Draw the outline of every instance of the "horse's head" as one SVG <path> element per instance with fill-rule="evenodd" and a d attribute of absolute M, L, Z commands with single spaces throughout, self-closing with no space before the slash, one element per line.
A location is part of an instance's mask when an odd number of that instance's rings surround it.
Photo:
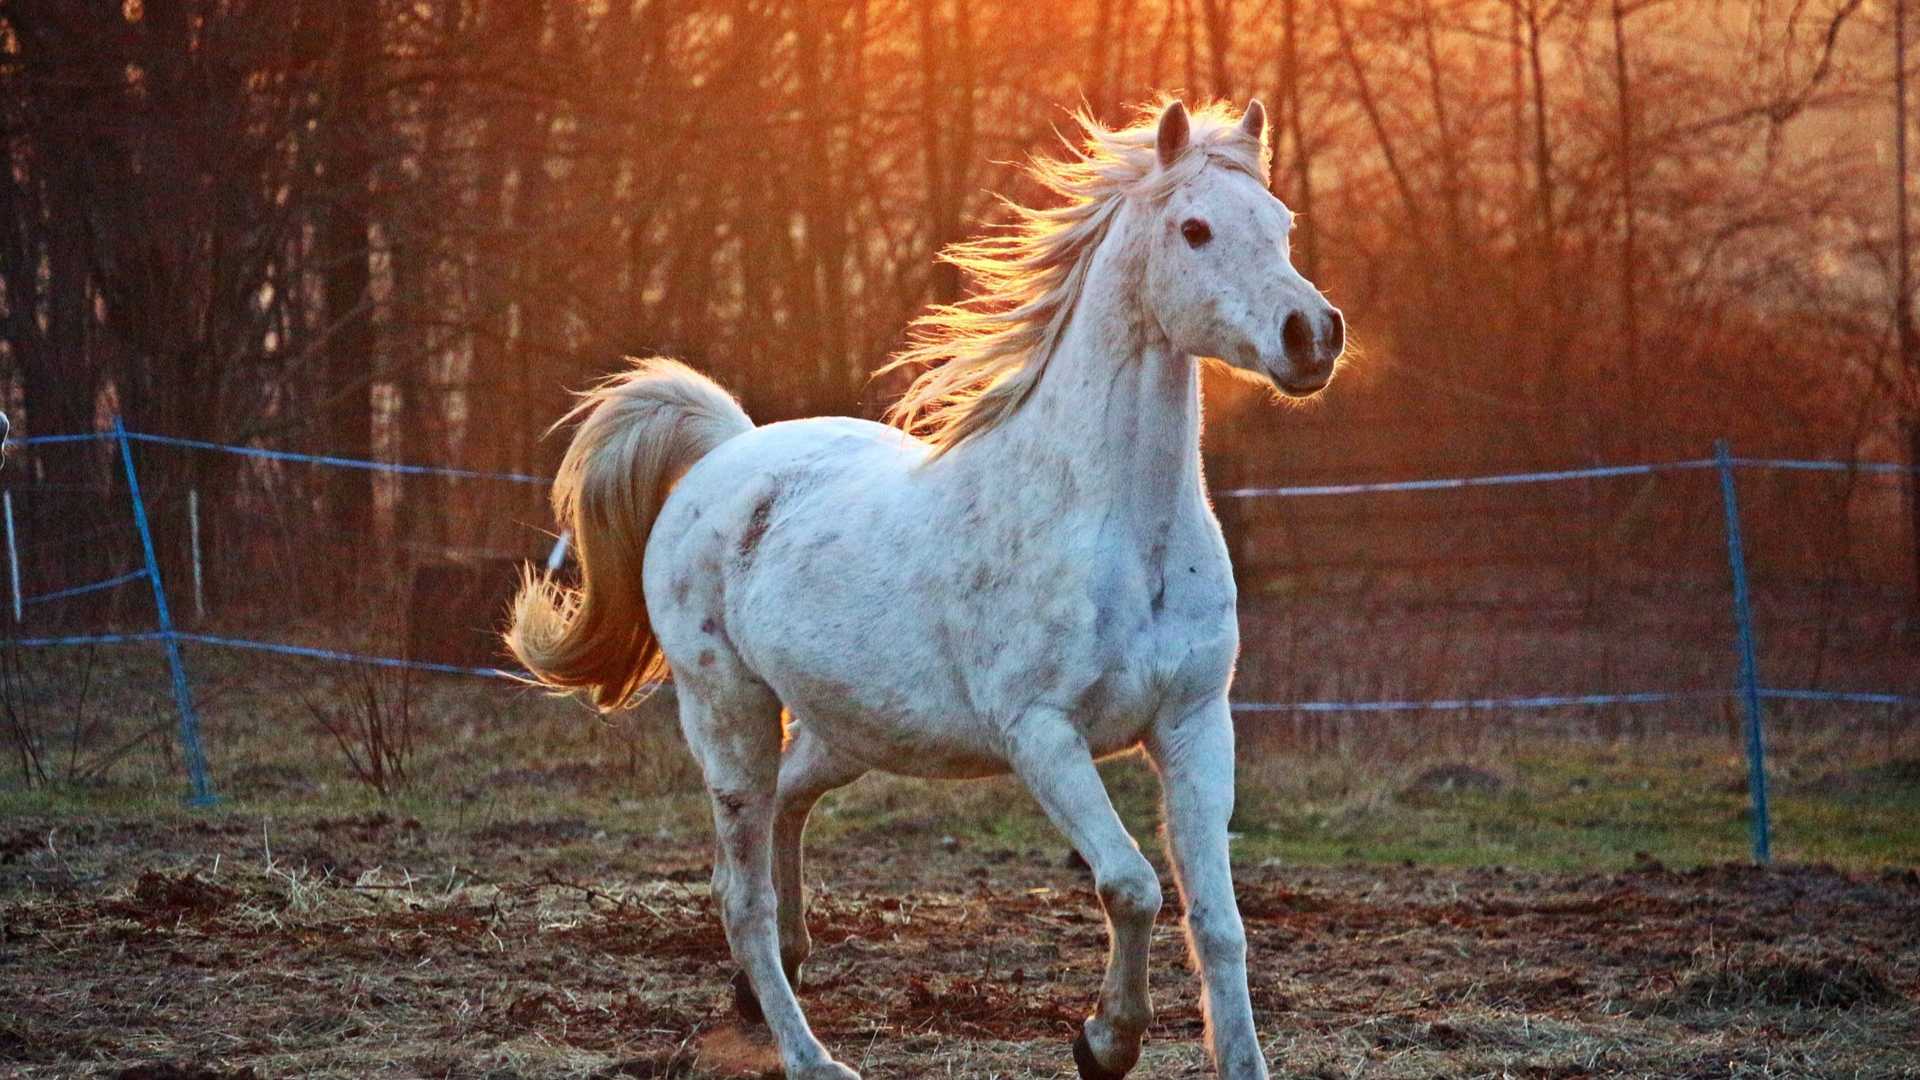
<path fill-rule="evenodd" d="M 1249 170 L 1211 159 L 1207 146 L 1195 144 L 1187 108 L 1176 100 L 1165 107 L 1157 126 L 1157 168 L 1171 185 L 1152 216 L 1144 286 L 1145 301 L 1177 351 L 1212 358 L 1269 381 L 1289 397 L 1307 397 L 1326 387 L 1344 350 L 1343 314 L 1292 266 L 1288 251 L 1293 215 Z M 1250 103 L 1233 135 L 1258 147 L 1265 137 L 1265 111 L 1257 100 Z"/>

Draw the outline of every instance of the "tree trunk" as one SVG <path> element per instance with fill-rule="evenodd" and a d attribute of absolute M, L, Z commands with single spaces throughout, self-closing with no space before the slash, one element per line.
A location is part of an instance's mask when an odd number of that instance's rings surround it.
<path fill-rule="evenodd" d="M 1279 149 L 1283 133 L 1292 155 L 1292 208 L 1298 212 L 1295 225 L 1296 261 L 1301 272 L 1311 280 L 1317 280 L 1318 228 L 1313 212 L 1312 153 L 1304 133 L 1304 105 L 1300 82 L 1298 31 L 1298 0 L 1282 0 L 1282 39 L 1279 61 L 1281 125 L 1276 125 L 1274 180 L 1275 193 L 1284 197 L 1288 187 L 1280 181 L 1284 170 Z"/>
<path fill-rule="evenodd" d="M 521 262 L 528 257 L 525 234 L 530 213 L 524 177 L 516 175 L 526 146 L 535 141 L 540 118 L 537 104 L 517 95 L 487 113 L 476 203 L 483 228 L 467 241 L 466 261 L 471 349 L 462 389 L 468 407 L 462 426 L 462 457 L 481 470 L 520 471 L 528 432 L 559 419 L 556 414 L 540 415 L 519 395 L 521 357 L 514 355 L 524 331 L 515 320 L 515 304 L 521 300 Z M 478 17 L 479 29 L 501 54 L 530 65 L 539 57 L 546 0 L 488 0 Z M 455 545 L 486 548 L 494 531 L 488 522 L 521 512 L 524 492 L 489 491 L 474 512 L 460 516 Z"/>
<path fill-rule="evenodd" d="M 1908 0 L 1894 0 L 1894 44 L 1896 256 L 1896 276 L 1894 312 L 1899 358 L 1908 400 L 1905 404 L 1909 419 L 1910 463 L 1920 466 L 1920 338 L 1914 326 L 1911 275 L 1911 247 L 1908 178 L 1908 135 L 1906 9 Z M 1920 495 L 1912 482 L 1908 483 L 1916 604 L 1920 607 Z"/>
<path fill-rule="evenodd" d="M 948 119 L 943 114 L 946 60 L 932 2 L 916 4 L 921 74 L 920 97 L 922 156 L 926 179 L 930 250 L 937 252 L 955 237 L 957 218 L 949 185 L 948 148 L 944 145 Z M 932 273 L 932 299 L 936 302 L 950 302 L 960 295 L 960 281 L 957 269 L 943 262 L 936 265 Z"/>
<path fill-rule="evenodd" d="M 1529 0 L 1526 10 L 1528 60 L 1531 79 L 1531 95 L 1535 192 L 1537 200 L 1540 251 L 1547 263 L 1548 281 L 1552 280 L 1551 272 L 1556 261 L 1558 244 L 1551 155 L 1549 140 L 1541 25 L 1537 0 Z"/>
<path fill-rule="evenodd" d="M 1422 250 L 1431 253 L 1424 211 L 1384 118 L 1380 103 L 1360 57 L 1351 29 L 1343 0 L 1329 0 L 1328 6 L 1333 15 L 1342 56 L 1353 77 L 1356 93 L 1363 112 L 1375 137 L 1411 227 L 1408 235 Z"/>
<path fill-rule="evenodd" d="M 343 0 L 331 8 L 328 38 L 337 70 L 332 89 L 332 116 L 325 147 L 325 187 L 330 197 L 318 238 L 326 315 L 331 332 L 324 375 L 325 421 L 315 439 L 319 451 L 362 459 L 372 457 L 374 338 L 370 310 L 370 240 L 368 218 L 371 120 L 368 69 L 374 60 L 376 12 L 371 0 Z M 365 470 L 333 469 L 328 481 L 329 527 L 372 543 L 374 527 L 374 473 Z"/>
<path fill-rule="evenodd" d="M 1216 97 L 1231 99 L 1235 95 L 1231 75 L 1230 47 L 1232 40 L 1232 23 L 1231 0 L 1202 0 L 1209 48 L 1211 79 L 1210 93 Z"/>
<path fill-rule="evenodd" d="M 1190 91 L 1199 85 L 1198 60 L 1193 8 L 1194 0 L 1181 0 L 1180 8 L 1181 12 L 1185 69 L 1185 85 Z"/>
<path fill-rule="evenodd" d="M 1104 120 L 1111 120 L 1112 72 L 1115 38 L 1113 26 L 1115 0 L 1096 0 L 1094 22 L 1090 45 L 1089 68 L 1083 80 L 1085 97 L 1093 115 Z"/>
<path fill-rule="evenodd" d="M 1894 312 L 1901 364 L 1908 381 L 1909 409 L 1920 415 L 1920 334 L 1916 334 L 1913 313 L 1910 218 L 1908 180 L 1908 134 L 1906 8 L 1908 0 L 1894 0 L 1895 176 L 1896 242 L 1896 291 Z"/>
<path fill-rule="evenodd" d="M 1540 373 L 1539 402 L 1551 404 L 1564 401 L 1567 382 L 1566 361 L 1567 330 L 1562 301 L 1564 293 L 1559 277 L 1560 256 L 1546 91 L 1542 20 L 1539 0 L 1526 0 L 1525 19 L 1533 142 L 1532 152 L 1537 214 L 1535 256 L 1543 314 L 1544 341 L 1538 355 Z M 1557 409 L 1553 414 L 1555 427 L 1533 433 L 1548 445 L 1574 433 L 1581 420 Z"/>
<path fill-rule="evenodd" d="M 59 197 L 49 198 L 51 227 L 45 241 L 47 330 L 23 355 L 25 412 L 31 435 L 80 433 L 94 430 L 98 368 L 89 345 L 90 278 L 80 222 L 84 210 Z M 93 501 L 82 493 L 101 480 L 87 453 L 76 446 L 50 446 L 33 455 L 33 482 L 42 487 L 29 501 L 24 541 L 33 546 L 43 569 L 38 576 L 43 591 L 98 578 L 105 563 L 96 547 L 58 543 L 63 533 L 87 531 L 96 523 L 91 512 L 75 510 Z M 70 181 L 57 177 L 47 187 L 72 192 Z M 124 501 L 114 505 L 125 513 Z M 33 592 L 31 577 L 24 585 Z"/>
<path fill-rule="evenodd" d="M 1517 252 L 1525 247 L 1524 237 L 1526 230 L 1520 208 L 1526 203 L 1526 129 L 1525 112 L 1526 92 L 1522 5 L 1527 0 L 1509 0 L 1509 161 L 1511 176 L 1510 205 L 1513 209 L 1512 226 L 1514 247 Z"/>
<path fill-rule="evenodd" d="M 19 29 L 15 63 L 4 77 L 23 85 L 4 105 L 6 120 L 27 132 L 17 138 L 30 152 L 31 167 L 9 168 L 0 184 L 6 195 L 8 242 L 4 248 L 7 338 L 21 378 L 24 429 L 16 427 L 15 436 L 82 433 L 95 429 L 95 403 L 103 375 L 90 330 L 94 283 L 87 238 L 96 148 L 80 128 L 89 109 L 98 106 L 87 95 L 93 62 L 59 23 Z M 110 556 L 98 545 L 61 543 L 62 536 L 90 530 L 107 515 L 124 522 L 126 506 L 89 492 L 103 481 L 99 457 L 82 445 L 48 446 L 25 457 L 25 483 L 33 488 L 16 492 L 16 522 L 23 547 L 23 588 L 30 593 L 102 578 L 123 553 Z M 60 604 L 59 613 L 84 616 L 106 597 L 83 597 L 78 605 Z M 51 85 L 31 81 L 34 70 L 67 71 L 67 77 Z M 12 155 L 15 136 L 6 140 Z"/>
<path fill-rule="evenodd" d="M 1463 195 L 1462 186 L 1466 179 L 1466 170 L 1448 103 L 1439 46 L 1437 41 L 1432 0 L 1420 0 L 1420 12 L 1423 58 L 1429 81 L 1429 100 L 1433 110 L 1442 172 L 1438 183 L 1447 233 L 1445 249 L 1448 263 L 1445 269 L 1450 276 L 1460 264 L 1467 234 L 1462 207 Z"/>
<path fill-rule="evenodd" d="M 1633 100 L 1627 52 L 1624 0 L 1612 0 L 1611 12 L 1617 108 L 1618 145 L 1617 154 L 1622 220 L 1619 274 L 1621 315 L 1619 353 L 1620 385 L 1625 391 L 1624 421 L 1614 427 L 1630 444 L 1621 448 L 1623 456 L 1636 459 L 1641 456 L 1644 426 L 1640 419 L 1646 416 L 1639 353 L 1640 334 L 1637 281 L 1637 203 L 1635 181 Z"/>

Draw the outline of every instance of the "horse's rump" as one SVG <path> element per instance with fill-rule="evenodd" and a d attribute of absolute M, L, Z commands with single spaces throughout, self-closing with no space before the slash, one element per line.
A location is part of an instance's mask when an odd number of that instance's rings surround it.
<path fill-rule="evenodd" d="M 657 357 L 642 360 L 588 392 L 560 424 L 578 420 L 578 428 L 562 462 L 551 495 L 557 518 L 570 526 L 583 581 L 578 589 L 567 588 L 529 572 L 516 598 L 505 643 L 536 680 L 552 687 L 585 690 L 602 711 L 620 707 L 642 686 L 665 677 L 666 664 L 647 618 L 641 570 L 648 537 L 668 491 L 687 469 L 721 443 L 754 428 L 751 420 L 731 395 L 714 382 L 678 361 Z"/>

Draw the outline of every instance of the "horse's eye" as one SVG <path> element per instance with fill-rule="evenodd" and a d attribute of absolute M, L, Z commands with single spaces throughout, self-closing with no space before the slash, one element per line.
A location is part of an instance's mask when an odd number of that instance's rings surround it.
<path fill-rule="evenodd" d="M 1187 219 L 1181 226 L 1181 233 L 1191 248 L 1198 248 L 1209 242 L 1212 236 L 1210 228 L 1206 223 L 1198 219 Z"/>

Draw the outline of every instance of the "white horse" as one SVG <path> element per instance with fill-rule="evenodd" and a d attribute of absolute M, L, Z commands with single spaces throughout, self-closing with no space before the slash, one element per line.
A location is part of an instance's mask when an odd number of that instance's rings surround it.
<path fill-rule="evenodd" d="M 1218 1074 L 1238 1080 L 1267 1077 L 1248 994 L 1245 938 L 1231 883 L 1227 826 L 1234 799 L 1234 734 L 1227 697 L 1239 639 L 1231 565 L 1201 477 L 1198 357 L 1212 357 L 1299 398 L 1324 388 L 1344 347 L 1342 316 L 1288 261 L 1289 210 L 1268 192 L 1264 109 L 1189 111 L 1176 100 L 1133 127 L 1112 131 L 1083 115 L 1085 144 L 1067 160 L 1035 162 L 1032 173 L 1065 202 L 1053 210 L 1018 209 L 1012 230 L 944 253 L 977 283 L 973 298 L 926 314 L 896 365 L 929 363 L 885 425 L 839 417 L 758 426 L 719 385 L 672 360 L 646 359 L 585 395 L 554 491 L 555 510 L 575 535 L 583 582 L 577 592 L 530 579 L 517 601 L 509 646 L 542 683 L 584 691 L 611 710 L 672 668 L 685 736 L 710 792 L 717 834 L 714 896 L 745 985 L 735 982 L 742 1010 L 763 1016 L 793 1080 L 859 1080 L 812 1035 L 793 990 L 811 945 L 803 914 L 801 839 L 812 805 L 872 769 L 931 778 L 1016 774 L 1093 870 L 1112 944 L 1098 1003 L 1073 1046 L 1082 1077 L 1120 1078 L 1135 1065 L 1152 1015 L 1147 986 L 1150 929 L 1163 900 L 1156 873 L 1116 815 L 1094 765 L 1102 757 L 1142 747 L 1162 779 L 1167 832 Z"/>

